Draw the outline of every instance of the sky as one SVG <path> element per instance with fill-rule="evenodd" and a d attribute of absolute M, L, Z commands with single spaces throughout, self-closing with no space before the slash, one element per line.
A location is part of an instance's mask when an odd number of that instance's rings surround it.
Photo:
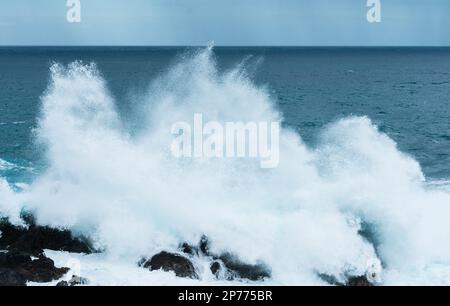
<path fill-rule="evenodd" d="M 81 23 L 69 23 L 66 17 L 68 9 L 65 0 L 0 0 L 0 45 L 193 45 L 200 46 L 212 41 L 217 45 L 228 45 L 265 46 L 269 45 L 314 46 L 450 46 L 450 0 L 381 0 L 381 23 L 369 23 L 366 17 L 368 9 L 366 0 L 79 0 L 81 4 Z"/>

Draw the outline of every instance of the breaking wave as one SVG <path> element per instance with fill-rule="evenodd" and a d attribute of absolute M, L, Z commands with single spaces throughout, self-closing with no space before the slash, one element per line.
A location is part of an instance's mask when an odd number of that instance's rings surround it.
<path fill-rule="evenodd" d="M 319 275 L 332 275 L 338 279 L 368 273 L 380 284 L 450 283 L 450 245 L 447 240 L 450 233 L 450 196 L 447 191 L 427 186 L 419 164 L 411 157 L 399 151 L 394 141 L 381 132 L 365 117 L 349 117 L 330 124 L 318 136 L 318 144 L 313 147 L 306 146 L 298 134 L 287 128 L 282 129 L 280 137 L 280 163 L 276 169 L 261 169 L 256 161 L 244 159 L 174 159 L 170 153 L 171 125 L 177 121 L 192 121 L 193 113 L 202 113 L 206 121 L 274 121 L 283 119 L 268 91 L 253 84 L 246 74 L 244 65 L 223 73 L 217 71 L 212 49 L 208 48 L 180 59 L 168 73 L 153 81 L 147 94 L 136 103 L 141 122 L 139 130 L 131 131 L 116 110 L 115 102 L 95 65 L 75 62 L 66 67 L 56 64 L 51 67 L 51 82 L 42 100 L 42 108 L 37 131 L 37 141 L 45 146 L 48 167 L 29 187 L 20 192 L 13 192 L 5 180 L 0 182 L 0 211 L 14 222 L 20 223 L 19 213 L 24 210 L 33 211 L 41 224 L 70 228 L 77 233 L 89 236 L 110 260 L 134 263 L 143 255 L 150 255 L 162 250 L 176 250 L 180 242 L 196 243 L 204 233 L 209 237 L 213 252 L 233 252 L 248 263 L 263 261 L 272 270 L 271 284 L 325 284 Z"/>

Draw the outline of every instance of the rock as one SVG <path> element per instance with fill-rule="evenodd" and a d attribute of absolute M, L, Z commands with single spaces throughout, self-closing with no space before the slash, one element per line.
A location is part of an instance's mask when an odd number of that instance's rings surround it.
<path fill-rule="evenodd" d="M 211 271 L 217 278 L 229 280 L 238 279 L 246 279 L 254 281 L 262 280 L 271 276 L 270 270 L 264 263 L 258 263 L 254 265 L 244 263 L 239 260 L 237 256 L 229 253 L 225 253 L 221 255 L 213 254 L 210 250 L 210 243 L 207 236 L 203 235 L 200 240 L 197 246 L 192 246 L 187 243 L 183 243 L 180 248 L 181 251 L 192 256 L 209 256 L 213 261 L 210 266 Z"/>
<path fill-rule="evenodd" d="M 73 275 L 71 279 L 68 283 L 71 286 L 82 285 L 86 285 L 90 282 L 85 278 L 81 277 L 74 275 Z"/>
<path fill-rule="evenodd" d="M 54 261 L 44 256 L 42 256 L 19 268 L 18 271 L 29 281 L 43 283 L 48 282 L 59 279 L 66 274 L 69 270 L 69 268 L 58 268 L 54 266 Z"/>
<path fill-rule="evenodd" d="M 9 252 L 0 254 L 0 268 L 15 268 L 19 267 L 24 266 L 32 262 L 31 256 L 28 254 L 22 252 L 16 251 L 11 251 Z"/>
<path fill-rule="evenodd" d="M 204 235 L 203 234 L 199 243 L 199 248 L 201 252 L 205 255 L 210 255 L 209 246 L 209 242 L 208 238 Z"/>
<path fill-rule="evenodd" d="M 24 232 L 23 228 L 17 227 L 12 225 L 4 219 L 0 219 L 0 233 L 1 231 L 0 240 L 0 249 L 5 249 L 11 244 L 19 238 Z"/>
<path fill-rule="evenodd" d="M 43 249 L 81 253 L 91 253 L 93 249 L 87 241 L 73 237 L 70 231 L 41 226 L 37 226 L 32 214 L 21 216 L 27 226 L 20 227 L 12 225 L 4 219 L 0 219 L 0 250 L 7 250 L 0 253 L 0 285 L 26 285 L 26 281 L 37 282 L 49 282 L 60 278 L 70 270 L 67 268 L 57 268 L 52 260 L 43 255 Z M 73 277 L 69 285 L 84 284 L 87 280 L 77 277 Z M 33 260 L 32 257 L 39 257 Z"/>
<path fill-rule="evenodd" d="M 228 280 L 230 281 L 240 277 L 237 273 L 230 270 L 226 267 L 225 266 L 221 260 L 216 260 L 211 263 L 210 267 L 211 273 L 217 278 L 215 279 L 224 280 Z"/>
<path fill-rule="evenodd" d="M 342 281 L 338 281 L 336 277 L 330 275 L 324 274 L 318 274 L 319 278 L 331 285 L 340 286 L 374 286 L 374 284 L 370 282 L 366 276 L 354 276 L 348 277 L 344 284 Z"/>
<path fill-rule="evenodd" d="M 69 285 L 70 284 L 66 281 L 61 281 L 57 283 L 56 286 L 57 287 L 68 287 Z"/>
<path fill-rule="evenodd" d="M 248 264 L 242 262 L 234 255 L 229 253 L 225 253 L 218 257 L 223 263 L 226 268 L 231 272 L 234 277 L 232 278 L 237 278 L 248 279 L 254 281 L 262 280 L 266 278 L 270 278 L 271 274 L 270 270 L 266 265 L 262 263 L 258 263 L 254 265 Z"/>
<path fill-rule="evenodd" d="M 0 268 L 0 286 L 26 286 L 26 279 L 21 274 L 17 272 L 12 269 L 4 268 Z"/>
<path fill-rule="evenodd" d="M 373 284 L 368 280 L 366 276 L 353 276 L 348 279 L 346 284 L 344 285 L 347 286 L 354 286 L 352 287 L 361 286 L 373 286 Z"/>
<path fill-rule="evenodd" d="M 221 269 L 221 266 L 219 262 L 217 261 L 215 261 L 211 264 L 210 269 L 212 273 L 213 274 L 217 276 Z"/>
<path fill-rule="evenodd" d="M 190 245 L 189 244 L 185 242 L 180 247 L 180 249 L 183 253 L 188 254 L 193 256 L 198 255 L 198 248 Z"/>
<path fill-rule="evenodd" d="M 31 255 L 23 252 L 13 250 L 6 253 L 0 253 L 0 268 L 4 271 L 9 271 L 7 275 L 18 275 L 26 281 L 39 282 L 49 282 L 61 278 L 64 274 L 68 272 L 69 268 L 56 268 L 52 260 L 42 255 L 39 259 L 32 260 Z M 0 284 L 3 284 L 1 280 L 0 279 Z"/>
<path fill-rule="evenodd" d="M 85 278 L 74 275 L 73 275 L 71 279 L 68 281 L 61 281 L 56 284 L 57 287 L 78 286 L 76 285 L 87 285 L 89 281 Z"/>
<path fill-rule="evenodd" d="M 41 254 L 45 248 L 58 251 L 64 251 L 78 253 L 92 253 L 91 248 L 88 243 L 76 238 L 73 238 L 69 230 L 60 230 L 47 227 L 31 227 L 23 232 L 23 234 L 17 239 L 9 245 L 8 249 L 17 250 L 30 253 L 37 256 Z"/>
<path fill-rule="evenodd" d="M 12 225 L 4 219 L 0 219 L 0 249 L 4 249 L 20 251 L 32 254 L 38 256 L 42 253 L 44 249 L 49 249 L 59 251 L 64 251 L 78 253 L 92 253 L 93 249 L 90 244 L 86 239 L 78 238 L 73 237 L 70 231 L 41 226 L 36 225 L 32 215 L 24 215 L 22 218 L 27 226 L 20 227 Z"/>
<path fill-rule="evenodd" d="M 149 268 L 151 271 L 156 270 L 173 271 L 177 276 L 181 277 L 185 277 L 189 278 L 198 279 L 198 276 L 192 263 L 189 259 L 183 256 L 177 254 L 169 253 L 164 251 L 153 256 L 150 260 L 146 261 L 143 265 L 144 268 Z"/>
<path fill-rule="evenodd" d="M 198 245 L 196 246 L 191 245 L 185 242 L 179 247 L 180 251 L 184 252 L 182 253 L 188 254 L 192 256 L 200 256 L 198 255 L 210 256 L 209 249 L 209 243 L 208 238 L 204 235 L 203 235 Z"/>

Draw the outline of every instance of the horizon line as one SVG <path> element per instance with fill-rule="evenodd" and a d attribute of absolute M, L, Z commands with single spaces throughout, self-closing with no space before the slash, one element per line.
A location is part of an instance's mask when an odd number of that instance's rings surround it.
<path fill-rule="evenodd" d="M 213 48 L 227 48 L 225 47 L 234 48 L 266 48 L 270 47 L 275 48 L 279 47 L 280 48 L 449 48 L 450 45 L 214 45 Z M 29 45 L 24 44 L 22 45 L 1 45 L 0 43 L 0 48 L 9 47 L 161 47 L 184 48 L 203 48 L 208 46 L 206 45 L 130 45 L 92 45 L 88 44 L 84 45 L 45 45 L 47 44 Z"/>

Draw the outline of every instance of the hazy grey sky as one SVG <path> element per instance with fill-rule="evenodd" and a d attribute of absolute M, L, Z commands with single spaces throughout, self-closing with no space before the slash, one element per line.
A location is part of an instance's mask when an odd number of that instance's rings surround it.
<path fill-rule="evenodd" d="M 68 23 L 66 19 L 67 8 L 65 0 L 0 0 L 0 45 L 204 45 L 209 41 L 214 41 L 216 45 L 445 45 L 450 46 L 450 0 L 381 0 L 382 8 L 382 23 L 368 23 L 366 17 L 367 10 L 366 0 L 81 0 L 81 23 Z"/>

